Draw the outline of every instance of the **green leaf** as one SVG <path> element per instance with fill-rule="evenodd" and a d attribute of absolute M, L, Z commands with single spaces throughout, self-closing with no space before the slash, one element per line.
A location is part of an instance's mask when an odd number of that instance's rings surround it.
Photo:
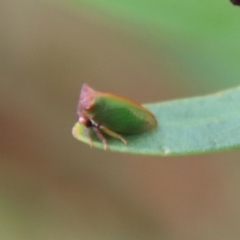
<path fill-rule="evenodd" d="M 183 155 L 218 151 L 240 147 L 240 86 L 233 89 L 202 97 L 197 97 L 159 103 L 147 104 L 143 105 L 155 114 L 159 124 L 158 128 L 146 133 L 134 135 L 124 136 L 128 142 L 127 147 L 120 141 L 106 136 L 108 142 L 109 150 L 128 153 L 151 155 Z M 75 138 L 89 144 L 89 140 L 85 136 L 82 125 L 77 122 L 73 128 L 73 134 Z M 93 146 L 99 148 L 103 149 L 103 145 L 92 132 L 93 140 Z"/>

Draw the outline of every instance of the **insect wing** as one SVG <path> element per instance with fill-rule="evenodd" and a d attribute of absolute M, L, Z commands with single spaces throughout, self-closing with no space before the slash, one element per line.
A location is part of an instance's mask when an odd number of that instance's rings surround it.
<path fill-rule="evenodd" d="M 140 105 L 130 100 L 112 94 L 96 92 L 93 105 L 91 109 L 89 109 L 89 113 L 92 117 L 95 122 L 104 126 L 110 129 L 119 133 L 131 134 L 144 132 L 153 128 L 157 126 L 157 122 L 154 116 L 151 112 Z"/>

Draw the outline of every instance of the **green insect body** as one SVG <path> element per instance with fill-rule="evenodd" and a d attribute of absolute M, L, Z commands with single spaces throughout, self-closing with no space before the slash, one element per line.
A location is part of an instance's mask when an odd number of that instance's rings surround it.
<path fill-rule="evenodd" d="M 104 144 L 104 148 L 107 149 L 107 144 L 106 140 L 102 134 L 103 132 L 113 137 L 120 139 L 125 145 L 128 142 L 119 134 L 135 134 L 144 132 L 152 129 L 156 127 L 157 123 L 156 119 L 152 113 L 148 110 L 139 104 L 125 98 L 112 94 L 99 92 L 95 91 L 86 84 L 84 84 L 81 90 L 79 102 L 78 109 L 79 122 L 85 125 L 85 133 L 88 138 L 92 147 L 92 141 L 88 129 L 91 128 L 95 132 L 98 137 Z"/>

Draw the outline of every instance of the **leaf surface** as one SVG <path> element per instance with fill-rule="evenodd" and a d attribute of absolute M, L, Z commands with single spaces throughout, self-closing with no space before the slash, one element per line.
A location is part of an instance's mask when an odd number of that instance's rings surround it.
<path fill-rule="evenodd" d="M 211 95 L 158 103 L 144 104 L 156 117 L 158 121 L 158 127 L 152 131 L 141 134 L 123 136 L 129 142 L 126 147 L 121 141 L 106 136 L 108 142 L 109 150 L 128 153 L 151 155 L 184 155 L 201 153 L 212 152 L 240 147 L 240 86 L 230 90 L 216 93 Z M 89 144 L 89 140 L 85 136 L 82 124 L 76 123 L 72 131 L 75 138 Z M 93 141 L 93 146 L 99 148 L 103 148 L 103 144 L 92 133 Z"/>

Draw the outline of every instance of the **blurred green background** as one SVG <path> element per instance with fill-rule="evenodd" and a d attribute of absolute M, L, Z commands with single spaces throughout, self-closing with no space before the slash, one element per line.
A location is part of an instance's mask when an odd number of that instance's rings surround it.
<path fill-rule="evenodd" d="M 33 1 L 1 0 L 0 5 L 0 182 L 0 239 L 28 240 L 79 239 L 87 240 L 144 239 L 219 239 L 240 239 L 240 233 L 240 174 L 240 151 L 184 157 L 148 157 L 119 154 L 92 149 L 72 137 L 71 128 L 77 120 L 76 108 L 81 85 L 86 82 L 98 90 L 115 93 L 134 99 L 139 102 L 154 102 L 205 94 L 239 85 L 240 67 L 240 9 L 231 5 L 228 0 L 216 1 L 115 0 Z"/>

